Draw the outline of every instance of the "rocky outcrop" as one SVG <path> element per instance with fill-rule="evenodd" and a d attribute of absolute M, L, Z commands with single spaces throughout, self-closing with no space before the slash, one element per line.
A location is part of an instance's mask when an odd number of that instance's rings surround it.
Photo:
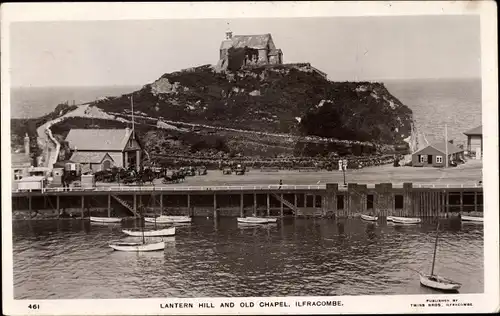
<path fill-rule="evenodd" d="M 373 153 L 395 145 L 408 144 L 414 147 L 415 141 L 412 111 L 392 95 L 381 82 L 333 82 L 326 79 L 326 75 L 307 63 L 293 64 L 255 66 L 232 71 L 222 71 L 211 64 L 162 75 L 159 79 L 137 91 L 133 92 L 134 110 L 137 126 L 141 126 L 140 120 L 144 121 L 147 130 L 158 129 L 182 133 L 187 131 L 176 127 L 200 128 L 212 135 L 220 135 L 224 131 L 227 143 L 235 147 L 218 146 L 232 152 L 246 142 L 267 142 L 270 138 L 274 139 L 272 147 L 277 155 L 283 147 L 286 153 L 293 151 L 298 155 L 325 155 L 332 152 L 360 154 Z M 83 118 L 79 122 L 72 120 L 71 125 L 88 125 L 84 117 L 99 117 L 104 124 L 109 124 L 111 119 L 122 125 L 130 120 L 130 94 L 95 101 L 85 108 L 85 113 L 79 114 L 83 107 L 66 115 Z M 194 145 L 200 140 L 194 136 L 188 143 L 187 148 L 200 148 Z M 283 141 L 290 136 L 295 140 L 293 146 Z M 155 145 L 162 152 L 162 142 Z M 64 132 L 60 123 L 58 133 Z M 99 120 L 94 120 L 92 124 L 99 124 Z"/>
<path fill-rule="evenodd" d="M 207 65 L 164 75 L 153 83 L 134 93 L 134 103 L 137 110 L 149 116 L 160 116 L 166 119 L 244 129 L 272 132 L 280 132 L 340 139 L 366 141 L 385 144 L 402 143 L 411 135 L 412 125 L 412 111 L 390 94 L 382 83 L 366 82 L 332 82 L 327 80 L 321 72 L 307 63 L 299 64 L 269 65 L 233 71 L 215 71 L 213 66 Z M 95 104 L 107 112 L 124 112 L 128 107 L 128 95 Z"/>

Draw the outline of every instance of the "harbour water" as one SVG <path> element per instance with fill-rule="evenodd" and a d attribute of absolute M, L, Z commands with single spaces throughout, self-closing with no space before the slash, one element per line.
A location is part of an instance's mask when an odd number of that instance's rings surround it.
<path fill-rule="evenodd" d="M 192 224 L 178 227 L 176 237 L 165 238 L 167 245 L 164 251 L 147 253 L 126 253 L 113 251 L 108 245 L 110 241 L 124 238 L 121 228 L 139 226 L 138 222 L 130 221 L 113 225 L 96 224 L 80 220 L 15 221 L 13 225 L 14 296 L 17 299 L 44 299 L 192 297 L 296 296 L 415 294 L 436 293 L 432 290 L 421 286 L 416 271 L 429 272 L 434 248 L 436 222 L 412 226 L 397 226 L 383 222 L 374 224 L 357 219 L 301 219 L 285 218 L 273 226 L 240 227 L 235 218 L 222 218 L 216 219 L 195 218 Z M 456 219 L 441 219 L 440 236 L 436 262 L 436 272 L 463 284 L 460 293 L 480 293 L 484 292 L 483 245 L 483 224 L 465 224 Z"/>

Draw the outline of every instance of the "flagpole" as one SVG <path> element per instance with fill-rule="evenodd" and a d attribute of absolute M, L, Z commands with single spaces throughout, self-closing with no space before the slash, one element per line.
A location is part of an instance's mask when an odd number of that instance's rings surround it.
<path fill-rule="evenodd" d="M 445 168 L 448 168 L 448 147 L 447 130 L 447 126 L 445 123 L 445 151 L 446 155 L 445 160 Z"/>

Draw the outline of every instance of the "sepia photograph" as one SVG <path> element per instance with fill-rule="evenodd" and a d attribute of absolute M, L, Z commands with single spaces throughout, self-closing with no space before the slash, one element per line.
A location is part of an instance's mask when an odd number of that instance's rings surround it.
<path fill-rule="evenodd" d="M 288 3 L 189 3 L 153 4 L 78 4 L 2 5 L 2 228 L 4 309 L 14 315 L 133 313 L 180 314 L 224 314 L 448 312 L 498 312 L 498 130 L 496 24 L 495 4 L 489 1 L 465 2 L 452 3 Z"/>

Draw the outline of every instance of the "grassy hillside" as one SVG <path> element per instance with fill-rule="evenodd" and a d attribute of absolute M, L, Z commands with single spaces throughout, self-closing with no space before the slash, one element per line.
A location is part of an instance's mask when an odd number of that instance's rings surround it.
<path fill-rule="evenodd" d="M 383 84 L 367 82 L 332 82 L 325 79 L 307 64 L 265 66 L 229 72 L 217 72 L 209 65 L 189 69 L 164 75 L 154 82 L 133 93 L 94 101 L 92 105 L 121 118 L 130 119 L 131 110 L 130 100 L 133 95 L 137 133 L 143 138 L 147 150 L 152 156 L 209 157 L 229 158 L 238 156 L 257 157 L 270 157 L 350 155 L 371 155 L 387 151 L 395 144 L 400 144 L 410 135 L 413 122 L 411 110 L 390 94 Z M 128 124 L 119 121 L 78 117 L 68 119 L 52 127 L 53 133 L 62 141 L 70 128 L 123 128 Z M 13 144 L 21 144 L 25 131 L 31 136 L 36 136 L 36 127 L 71 110 L 67 105 L 61 105 L 53 112 L 43 117 L 29 120 L 12 120 Z M 175 128 L 163 129 L 157 127 L 158 121 L 167 121 Z M 316 141 L 314 137 L 342 140 L 338 141 Z M 181 122 L 205 126 L 196 129 Z"/>
<path fill-rule="evenodd" d="M 156 81 L 133 93 L 135 110 L 153 117 L 245 129 L 274 132 L 280 132 L 338 138 L 337 139 L 370 141 L 389 144 L 400 142 L 411 133 L 412 111 L 390 94 L 383 84 L 366 82 L 331 82 L 313 72 L 311 67 L 306 64 L 300 67 L 283 65 L 254 68 L 235 72 L 217 73 L 209 65 L 183 71 L 166 74 Z M 130 108 L 130 94 L 97 102 L 98 107 L 111 112 L 127 112 Z"/>

